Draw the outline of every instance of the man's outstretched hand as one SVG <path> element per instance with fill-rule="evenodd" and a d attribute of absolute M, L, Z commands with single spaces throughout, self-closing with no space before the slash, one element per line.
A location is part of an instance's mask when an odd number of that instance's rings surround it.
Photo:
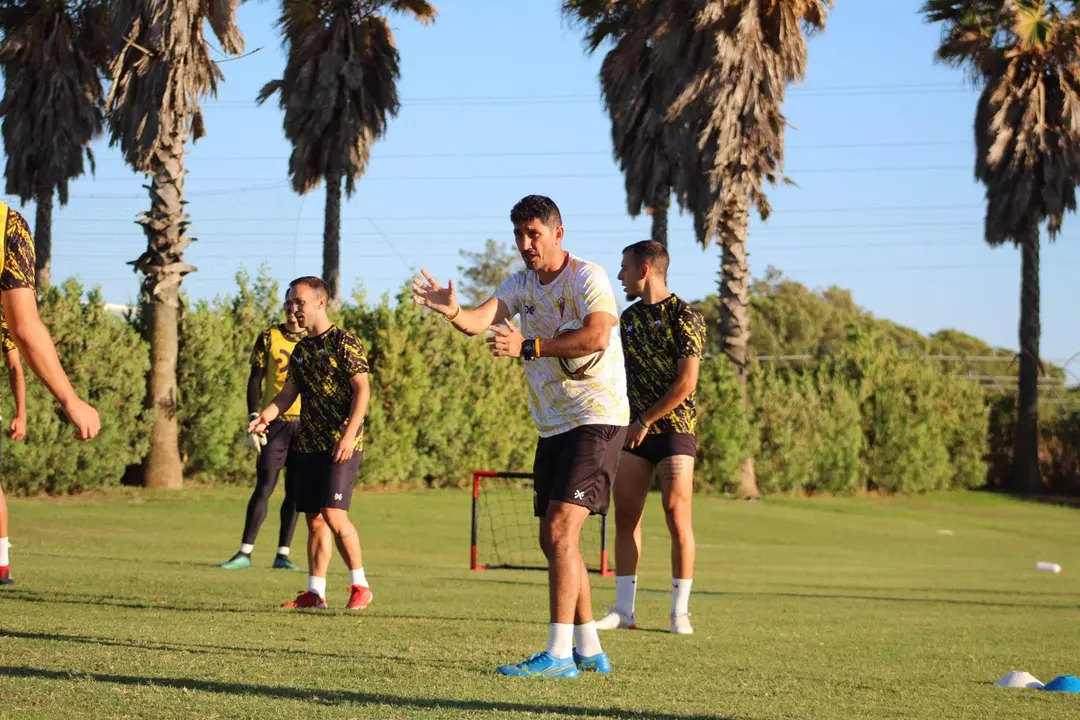
<path fill-rule="evenodd" d="M 453 280 L 449 281 L 448 285 L 445 289 L 427 271 L 422 269 L 421 272 L 423 279 L 415 277 L 413 283 L 414 303 L 426 307 L 446 317 L 451 317 L 461 310 L 457 300 Z"/>

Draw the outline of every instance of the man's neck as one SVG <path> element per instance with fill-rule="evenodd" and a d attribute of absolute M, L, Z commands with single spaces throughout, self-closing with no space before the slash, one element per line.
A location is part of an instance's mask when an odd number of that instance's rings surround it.
<path fill-rule="evenodd" d="M 314 321 L 308 329 L 308 334 L 312 336 L 317 336 L 322 334 L 331 328 L 334 324 L 326 316 Z"/>
<path fill-rule="evenodd" d="M 556 267 L 552 269 L 538 269 L 536 272 L 542 285 L 547 285 L 557 278 L 568 263 L 570 255 L 568 251 L 562 251 L 562 254 Z"/>
<path fill-rule="evenodd" d="M 286 332 L 292 334 L 296 334 L 302 332 L 303 328 L 300 327 L 298 323 L 293 322 L 291 323 L 285 323 L 281 325 L 282 329 Z"/>
<path fill-rule="evenodd" d="M 672 294 L 666 286 L 666 283 L 655 283 L 657 284 L 647 283 L 641 298 L 642 302 L 647 305 L 653 305 L 668 299 Z"/>

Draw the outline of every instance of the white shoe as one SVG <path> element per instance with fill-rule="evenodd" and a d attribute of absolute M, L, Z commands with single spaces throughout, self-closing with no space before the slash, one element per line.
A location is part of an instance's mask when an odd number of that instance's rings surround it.
<path fill-rule="evenodd" d="M 595 622 L 595 626 L 599 630 L 628 629 L 637 629 L 633 615 L 627 616 L 618 611 L 612 606 L 603 617 Z"/>
<path fill-rule="evenodd" d="M 673 614 L 671 616 L 671 633 L 683 635 L 689 635 L 693 634 L 693 629 L 690 623 L 690 613 Z"/>

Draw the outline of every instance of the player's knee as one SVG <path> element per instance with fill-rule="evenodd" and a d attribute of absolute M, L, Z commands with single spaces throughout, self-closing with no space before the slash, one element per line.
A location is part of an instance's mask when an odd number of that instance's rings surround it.
<path fill-rule="evenodd" d="M 323 516 L 326 523 L 335 536 L 343 536 L 353 529 L 346 512 L 341 510 L 333 509 L 325 509 Z"/>
<path fill-rule="evenodd" d="M 617 504 L 615 508 L 616 533 L 633 533 L 641 516 L 641 510 L 640 506 L 620 505 Z"/>

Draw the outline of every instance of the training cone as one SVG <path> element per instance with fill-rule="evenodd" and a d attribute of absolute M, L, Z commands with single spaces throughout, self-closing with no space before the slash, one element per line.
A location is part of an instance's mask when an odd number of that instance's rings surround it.
<path fill-rule="evenodd" d="M 1021 671 L 1012 671 L 993 683 L 999 687 L 1014 688 L 1023 688 L 1042 689 L 1044 686 L 1041 682 L 1029 673 Z"/>
<path fill-rule="evenodd" d="M 1080 693 L 1080 679 L 1071 675 L 1063 675 L 1056 678 L 1042 688 L 1045 690 L 1057 692 Z"/>

